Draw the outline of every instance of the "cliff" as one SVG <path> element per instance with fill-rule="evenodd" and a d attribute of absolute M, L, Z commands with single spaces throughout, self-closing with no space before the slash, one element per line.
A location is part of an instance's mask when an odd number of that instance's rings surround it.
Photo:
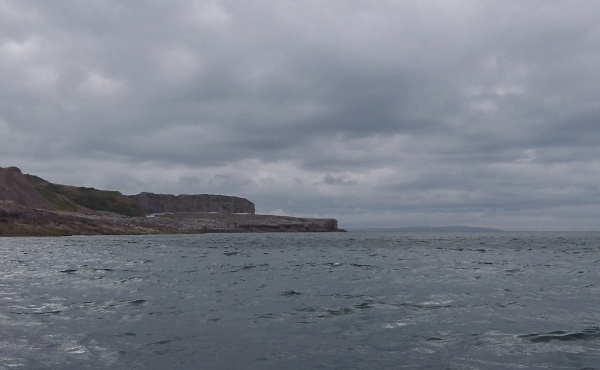
<path fill-rule="evenodd" d="M 228 213 L 244 213 L 255 214 L 255 204 L 246 199 L 233 196 L 203 194 L 199 195 L 182 195 L 158 194 L 143 192 L 141 194 L 130 196 L 140 207 L 145 214 L 150 214 L 174 212 L 205 212 Z"/>
<path fill-rule="evenodd" d="M 0 168 L 0 236 L 20 236 L 125 234 L 232 232 L 321 232 L 344 231 L 339 229 L 335 219 L 305 218 L 255 214 L 255 204 L 246 199 L 233 196 L 202 194 L 198 195 L 179 195 L 143 193 L 137 195 L 127 196 L 117 191 L 107 191 L 91 188 L 54 184 L 36 176 L 24 174 L 16 167 Z"/>
<path fill-rule="evenodd" d="M 179 195 L 143 193 L 137 195 L 127 196 L 117 191 L 107 191 L 84 187 L 78 187 L 51 183 L 36 176 L 24 174 L 16 167 L 0 168 L 0 200 L 8 200 L 27 207 L 56 211 L 63 211 L 84 212 L 88 210 L 94 211 L 111 212 L 129 216 L 143 216 L 155 213 L 180 212 L 255 213 L 255 205 L 247 199 L 233 196 L 204 194 L 198 195 Z"/>

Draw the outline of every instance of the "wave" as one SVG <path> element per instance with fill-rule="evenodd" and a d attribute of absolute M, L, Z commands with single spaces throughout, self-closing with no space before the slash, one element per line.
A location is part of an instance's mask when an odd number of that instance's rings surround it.
<path fill-rule="evenodd" d="M 525 339 L 534 343 L 547 343 L 553 341 L 584 341 L 595 340 L 600 339 L 600 327 L 594 327 L 586 329 L 579 332 L 554 331 L 546 333 L 540 333 L 521 335 L 518 337 Z"/>

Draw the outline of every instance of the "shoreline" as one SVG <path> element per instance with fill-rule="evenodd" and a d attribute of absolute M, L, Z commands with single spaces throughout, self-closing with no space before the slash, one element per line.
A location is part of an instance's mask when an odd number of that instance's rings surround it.
<path fill-rule="evenodd" d="M 215 213 L 193 212 L 167 213 L 145 217 L 134 217 L 108 212 L 89 211 L 81 212 L 53 211 L 22 206 L 10 201 L 0 201 L 0 237 L 35 236 L 107 235 L 185 234 L 253 232 L 341 232 L 346 231 L 337 227 L 337 220 L 324 218 L 307 218 L 283 216 L 239 213 Z"/>

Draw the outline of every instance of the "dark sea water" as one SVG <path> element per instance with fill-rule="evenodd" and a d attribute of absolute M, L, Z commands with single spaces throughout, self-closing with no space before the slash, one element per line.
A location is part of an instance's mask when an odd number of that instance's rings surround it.
<path fill-rule="evenodd" d="M 600 369 L 600 233 L 348 233 L 326 234 L 215 234 L 176 236 L 124 236 L 0 239 L 0 369 L 399 369 Z"/>

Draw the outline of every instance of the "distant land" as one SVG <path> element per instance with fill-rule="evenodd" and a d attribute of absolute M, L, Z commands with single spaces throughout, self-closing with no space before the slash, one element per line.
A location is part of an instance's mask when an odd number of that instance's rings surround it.
<path fill-rule="evenodd" d="M 186 195 L 158 194 L 145 192 L 135 195 L 125 195 L 117 191 L 98 190 L 94 188 L 55 184 L 33 175 L 23 174 L 18 167 L 0 168 L 0 236 L 50 236 L 73 235 L 131 234 L 231 232 L 326 232 L 345 231 L 338 228 L 336 219 L 324 218 L 306 218 L 255 214 L 255 205 L 247 199 L 235 196 L 206 194 Z"/>
<path fill-rule="evenodd" d="M 444 226 L 440 227 L 424 226 L 414 226 L 412 227 L 401 227 L 379 228 L 357 228 L 352 231 L 377 231 L 400 232 L 503 232 L 504 230 L 497 229 L 491 228 L 475 227 L 465 226 Z"/>

